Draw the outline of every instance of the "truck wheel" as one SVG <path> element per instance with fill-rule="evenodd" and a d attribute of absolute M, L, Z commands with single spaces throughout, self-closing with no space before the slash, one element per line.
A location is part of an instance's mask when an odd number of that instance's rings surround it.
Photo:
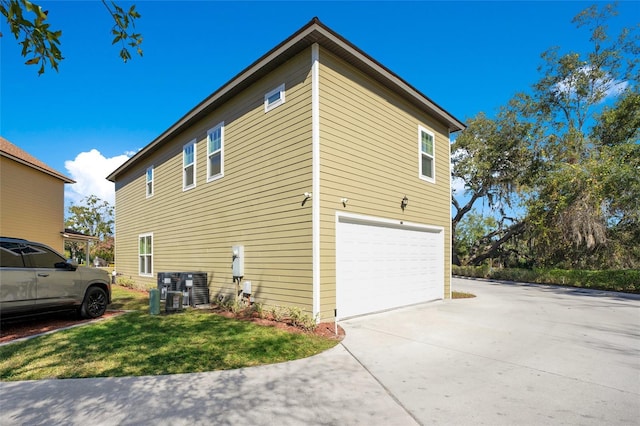
<path fill-rule="evenodd" d="M 83 318 L 96 318 L 102 316 L 106 310 L 107 306 L 107 296 L 104 290 L 98 287 L 90 287 L 87 292 L 80 310 L 80 313 Z"/>

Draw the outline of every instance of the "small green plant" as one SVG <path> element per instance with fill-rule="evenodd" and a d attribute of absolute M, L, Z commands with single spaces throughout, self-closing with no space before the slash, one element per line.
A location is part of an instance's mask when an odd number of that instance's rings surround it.
<path fill-rule="evenodd" d="M 116 284 L 127 288 L 134 289 L 136 288 L 136 284 L 135 280 L 134 280 L 129 277 L 120 276 L 116 278 Z"/>
<path fill-rule="evenodd" d="M 318 324 L 318 313 L 315 317 L 311 317 L 311 315 L 305 314 L 302 319 L 300 326 L 303 329 L 307 331 L 313 331 L 317 328 Z"/>
<path fill-rule="evenodd" d="M 298 307 L 294 306 L 288 308 L 288 318 L 290 323 L 294 326 L 302 329 L 306 331 L 314 331 L 317 327 L 317 316 L 314 318 L 303 310 Z"/>
<path fill-rule="evenodd" d="M 257 313 L 259 318 L 264 319 L 266 315 L 263 304 L 258 302 L 251 305 L 251 311 Z"/>
<path fill-rule="evenodd" d="M 217 299 L 217 301 L 216 305 L 221 309 L 224 311 L 231 312 L 232 310 L 233 302 L 234 301 L 229 298 L 223 295 L 219 295 Z"/>
<path fill-rule="evenodd" d="M 223 295 L 219 295 L 217 303 L 218 307 L 224 311 L 231 312 L 235 315 L 239 314 L 242 310 L 246 309 L 246 304 L 243 300 L 227 297 Z"/>
<path fill-rule="evenodd" d="M 241 312 L 246 309 L 246 305 L 244 301 L 241 299 L 237 299 L 239 300 L 234 300 L 231 304 L 231 312 L 233 312 L 233 314 L 237 315 Z"/>
<path fill-rule="evenodd" d="M 146 284 L 138 282 L 130 277 L 122 276 L 117 276 L 115 280 L 115 284 L 127 288 L 135 290 L 146 291 L 150 290 L 150 289 L 156 287 L 152 285 L 150 286 Z"/>
<path fill-rule="evenodd" d="M 283 308 L 277 305 L 272 307 L 270 311 L 271 317 L 272 319 L 276 321 L 281 322 L 284 318 L 285 313 Z"/>
<path fill-rule="evenodd" d="M 300 325 L 302 321 L 303 314 L 302 310 L 298 307 L 293 306 L 295 307 L 289 307 L 288 310 L 288 317 L 291 324 L 296 327 Z"/>
<path fill-rule="evenodd" d="M 219 295 L 217 304 L 218 308 L 224 311 L 233 313 L 236 318 L 241 318 L 252 317 L 255 312 L 260 319 L 269 319 L 278 322 L 286 323 L 290 325 L 306 331 L 313 331 L 317 328 L 318 320 L 318 314 L 314 317 L 300 308 L 295 306 L 287 307 L 276 305 L 266 308 L 261 302 L 251 303 L 246 299 L 240 299 L 236 300 L 231 297 L 227 297 L 223 295 Z"/>

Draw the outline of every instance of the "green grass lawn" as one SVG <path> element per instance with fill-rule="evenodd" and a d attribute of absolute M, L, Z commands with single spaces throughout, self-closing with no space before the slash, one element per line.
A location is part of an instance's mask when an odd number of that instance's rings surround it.
<path fill-rule="evenodd" d="M 111 377 L 187 373 L 229 369 L 281 362 L 307 357 L 319 353 L 336 345 L 338 341 L 307 334 L 292 333 L 271 327 L 260 326 L 249 322 L 225 318 L 202 310 L 190 309 L 178 314 L 152 316 L 148 314 L 148 298 L 144 293 L 134 292 L 114 285 L 114 302 L 109 309 L 124 309 L 132 312 L 87 325 L 0 347 L 0 379 L 6 381 L 60 378 Z"/>
<path fill-rule="evenodd" d="M 149 308 L 149 297 L 145 292 L 137 291 L 118 285 L 112 285 L 112 302 L 109 306 L 109 310 L 136 310 L 148 312 Z"/>

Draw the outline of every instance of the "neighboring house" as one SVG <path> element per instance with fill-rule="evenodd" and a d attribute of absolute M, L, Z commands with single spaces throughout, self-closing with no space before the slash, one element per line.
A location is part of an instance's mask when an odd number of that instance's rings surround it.
<path fill-rule="evenodd" d="M 0 136 L 0 236 L 22 238 L 43 243 L 64 254 L 64 184 L 71 184 L 75 182 Z"/>
<path fill-rule="evenodd" d="M 232 247 L 241 245 L 244 264 L 242 285 L 251 281 L 251 297 L 267 306 L 284 305 L 300 307 L 320 319 L 343 318 L 421 302 L 450 297 L 450 134 L 466 126 L 423 94 L 315 18 L 192 109 L 187 114 L 107 177 L 116 185 L 116 270 L 151 286 L 160 272 L 207 272 L 212 297 L 233 294 L 235 286 L 232 271 Z"/>

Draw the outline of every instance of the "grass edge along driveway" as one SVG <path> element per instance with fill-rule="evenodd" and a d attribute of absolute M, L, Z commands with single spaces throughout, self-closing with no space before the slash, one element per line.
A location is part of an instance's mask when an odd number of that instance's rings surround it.
<path fill-rule="evenodd" d="M 0 380 L 7 381 L 98 377 L 113 377 L 189 373 L 231 369 L 289 361 L 315 355 L 336 345 L 338 341 L 309 334 L 293 333 L 275 328 L 257 325 L 249 322 L 230 319 L 201 310 L 187 310 L 180 314 L 152 316 L 148 314 L 148 299 L 145 294 L 115 288 L 114 293 L 114 302 L 110 309 L 137 309 L 133 312 L 80 327 L 69 329 L 0 347 Z"/>

